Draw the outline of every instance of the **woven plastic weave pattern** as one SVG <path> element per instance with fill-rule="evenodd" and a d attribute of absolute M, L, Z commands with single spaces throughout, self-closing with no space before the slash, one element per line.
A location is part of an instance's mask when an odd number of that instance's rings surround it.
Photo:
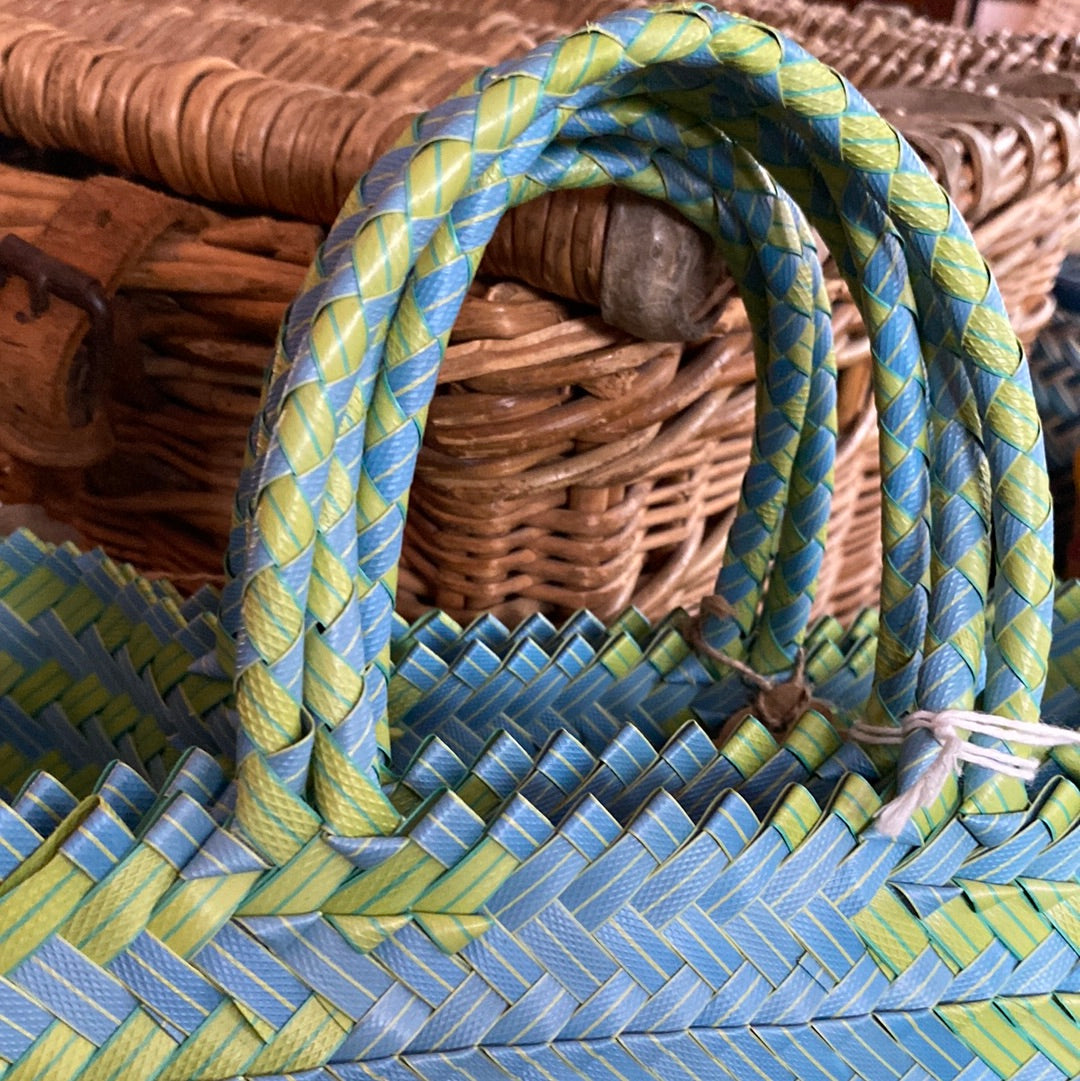
<path fill-rule="evenodd" d="M 180 604 L 170 590 L 135 579 L 103 558 L 49 550 L 19 535 L 0 545 L 0 619 L 24 621 L 33 633 L 5 662 L 2 732 L 5 787 L 22 786 L 2 807 L 0 1056 L 10 1077 L 302 1078 L 306 1081 L 541 1076 L 568 1078 L 1072 1077 L 1077 1071 L 1075 993 L 1080 947 L 1076 934 L 1077 762 L 1048 762 L 1032 809 L 1008 817 L 996 848 L 984 848 L 955 820 L 924 847 L 864 838 L 881 770 L 818 714 L 808 713 L 781 746 L 751 719 L 718 752 L 707 734 L 738 691 L 705 670 L 673 622 L 651 627 L 632 615 L 610 628 L 584 614 L 557 629 L 538 616 L 512 631 L 487 618 L 464 630 L 441 615 L 394 631 L 394 701 L 403 771 L 391 797 L 414 826 L 388 859 L 370 846 L 318 838 L 278 873 L 228 826 L 229 681 L 191 673 L 191 661 L 215 635 L 212 594 Z M 872 677 L 876 615 L 867 611 L 848 632 L 826 619 L 808 634 L 809 673 L 841 717 L 858 709 Z M 1080 705 L 1080 589 L 1061 592 L 1045 718 L 1064 724 Z M 439 916 L 435 897 L 491 889 L 483 916 Z M 515 869 L 494 891 L 476 869 L 503 860 Z M 31 669 L 33 647 L 59 661 L 48 683 Z M 89 704 L 105 696 L 111 708 L 88 723 Z M 177 757 L 176 741 L 200 748 Z M 670 739 L 671 717 L 687 719 Z"/>

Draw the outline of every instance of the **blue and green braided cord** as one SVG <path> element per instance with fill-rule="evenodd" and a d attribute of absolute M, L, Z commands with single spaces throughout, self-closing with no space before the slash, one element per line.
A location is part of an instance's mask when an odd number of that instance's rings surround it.
<path fill-rule="evenodd" d="M 779 359 L 769 366 L 762 365 L 763 403 L 753 466 L 759 480 L 748 543 L 744 542 L 745 561 L 737 564 L 738 550 L 733 546 L 729 561 L 735 572 L 732 582 L 749 582 L 741 588 L 745 607 L 751 620 L 756 610 L 762 584 L 775 543 L 771 539 L 785 503 L 785 488 L 793 457 L 790 446 L 802 431 L 807 388 L 805 369 L 783 363 L 783 352 L 793 349 L 805 367 L 808 358 L 829 364 L 818 373 L 815 394 L 816 408 L 828 419 L 834 400 L 828 312 L 816 259 L 804 259 L 813 252 L 804 228 L 796 228 L 798 212 L 770 193 L 768 181 L 761 177 L 766 195 L 751 200 L 750 225 L 762 234 L 747 239 L 742 219 L 723 213 L 730 220 L 710 223 L 728 257 L 740 260 L 749 297 L 754 298 L 766 325 L 773 327 L 758 353 Z M 670 194 L 695 179 L 658 154 L 651 162 L 639 144 L 623 143 L 601 168 L 593 166 L 596 181 L 608 183 L 613 177 L 639 189 L 655 193 L 659 183 Z M 568 174 L 564 163 L 589 163 L 588 153 L 576 156 L 549 154 L 536 172 L 545 170 L 540 179 L 531 178 L 521 187 L 525 198 L 537 190 L 585 181 L 580 166 Z M 785 560 L 798 560 L 801 572 L 812 580 L 821 555 L 822 538 L 817 536 L 807 558 L 804 539 L 795 533 L 794 550 L 782 553 Z M 831 470 L 836 421 L 813 444 L 813 467 L 824 474 Z M 804 482 L 805 494 L 821 508 L 815 514 L 820 522 L 828 517 L 828 490 L 812 482 Z M 800 328 L 806 325 L 811 311 L 824 336 L 817 347 L 800 347 Z M 789 660 L 804 627 L 809 601 L 800 597 L 802 621 L 787 619 Z M 780 285 L 756 289 L 756 281 L 767 277 L 756 259 L 747 257 L 760 249 L 771 259 L 771 276 Z M 818 419 L 814 417 L 795 460 L 806 456 L 805 443 L 813 438 Z M 778 287 L 795 294 L 796 305 L 773 298 Z M 765 201 L 775 204 L 765 217 L 752 211 Z M 787 235 L 791 239 L 777 257 L 776 238 Z M 807 303 L 811 294 L 808 283 L 813 285 L 818 301 L 816 309 Z M 677 205 L 692 205 L 695 199 L 683 197 Z M 752 172 L 752 163 L 744 162 L 743 172 Z M 347 829 L 350 823 L 334 822 Z"/>
<path fill-rule="evenodd" d="M 795 366 L 785 378 L 785 366 L 777 362 L 766 368 L 764 358 L 782 356 L 783 348 L 776 343 L 786 337 L 798 349 L 800 334 L 791 332 L 792 315 L 770 317 L 768 305 L 764 306 L 764 319 L 779 328 L 761 348 L 763 386 L 768 387 L 766 376 L 789 394 L 783 410 L 767 407 L 767 393 L 758 430 L 773 448 L 770 460 L 761 461 L 759 474 L 765 483 L 758 485 L 750 542 L 743 545 L 755 576 L 743 590 L 744 606 L 752 619 L 770 557 L 770 539 L 785 502 L 785 483 L 791 468 L 790 442 L 802 429 L 802 404 L 807 396 L 804 374 Z M 750 204 L 750 219 L 753 224 L 754 210 L 770 200 L 779 208 L 763 219 L 757 212 L 765 235 L 771 235 L 770 251 L 775 249 L 777 236 L 789 235 L 788 249 L 778 252 L 789 268 L 786 274 L 775 253 L 772 257 L 771 277 L 790 289 L 801 289 L 801 301 L 794 310 L 794 321 L 805 323 L 808 311 L 812 311 L 823 339 L 815 349 L 802 349 L 802 354 L 829 365 L 819 373 L 815 394 L 816 409 L 831 425 L 813 444 L 812 469 L 827 478 L 832 466 L 835 422 L 830 416 L 834 404 L 833 383 L 835 368 L 831 358 L 828 312 L 816 259 L 803 260 L 813 253 L 804 228 L 795 229 L 798 213 L 771 194 L 769 181 L 761 174 L 762 195 L 755 195 Z M 616 158 L 609 158 L 604 169 L 594 167 L 595 182 L 610 183 L 613 177 L 653 194 L 657 192 L 657 175 L 669 197 L 678 183 L 694 182 L 693 174 L 678 174 L 676 163 L 666 162 L 661 156 L 651 163 L 636 144 L 623 144 Z M 712 225 L 730 259 L 746 265 L 747 240 L 738 218 L 726 224 Z M 549 155 L 543 180 L 530 179 L 524 193 L 569 183 L 584 183 L 581 168 L 568 175 L 557 155 Z M 795 551 L 783 553 L 785 559 L 798 559 L 800 573 L 812 583 L 823 545 L 823 536 L 816 536 L 808 558 L 802 551 L 805 540 L 796 533 Z M 809 596 L 798 597 L 795 622 L 787 618 L 788 664 L 808 614 Z M 821 525 L 828 516 L 827 492 L 813 478 L 804 482 L 804 499 L 810 498 L 818 508 L 811 518 Z M 760 269 L 751 277 L 752 264 L 747 264 L 743 282 L 752 300 L 755 278 L 764 276 Z M 817 300 L 816 309 L 809 304 L 810 292 L 802 278 L 810 274 Z M 752 161 L 740 163 L 745 175 L 755 171 Z M 739 550 L 732 546 L 728 563 L 734 563 Z M 693 207 L 693 198 L 684 198 L 679 204 Z M 806 436 L 810 440 L 817 421 L 816 417 Z M 701 193 L 706 206 L 710 188 Z M 755 443 L 756 458 L 764 457 Z M 761 499 L 761 492 L 768 490 L 769 499 Z M 744 568 L 741 575 L 743 581 L 749 577 Z M 563 160 L 583 161 L 562 155 Z M 800 245 L 797 256 L 794 249 L 796 241 Z M 759 238 L 756 245 L 761 248 L 764 242 Z M 733 581 L 738 582 L 739 565 Z M 761 294 L 772 297 L 767 288 Z M 786 435 L 786 444 L 777 437 Z M 783 596 L 778 589 L 773 596 Z M 760 521 L 767 512 L 768 520 Z M 786 543 L 792 549 L 790 537 Z"/>
<path fill-rule="evenodd" d="M 411 474 L 443 346 L 486 241 L 503 209 L 543 186 L 621 181 L 669 200 L 725 239 L 715 205 L 693 206 L 697 175 L 753 224 L 769 213 L 760 260 L 734 259 L 758 335 L 763 389 L 755 454 L 719 588 L 736 612 L 734 624 L 712 630 L 745 650 L 765 575 L 779 549 L 777 582 L 787 583 L 766 607 L 757 658 L 778 666 L 800 634 L 801 610 L 792 609 L 802 559 L 815 573 L 821 514 L 807 479 L 828 476 L 814 449 L 830 415 L 817 280 L 801 271 L 805 234 L 745 155 L 748 150 L 783 184 L 836 254 L 873 335 L 876 391 L 883 421 L 886 569 L 874 713 L 894 718 L 914 707 L 922 657 L 941 658 L 941 677 L 921 677 L 941 705 L 965 702 L 978 676 L 969 663 L 990 595 L 985 534 L 979 503 L 965 496 L 978 455 L 941 452 L 946 436 L 971 440 L 972 424 L 943 425 L 933 449 L 927 398 L 938 404 L 953 373 L 963 373 L 973 392 L 995 503 L 994 643 L 987 658 L 982 707 L 1031 720 L 1037 716 L 1049 639 L 1049 509 L 1038 427 L 1017 346 L 994 285 L 961 220 L 907 145 L 836 75 L 766 28 L 697 4 L 618 16 L 493 70 L 415 124 L 407 142 L 372 168 L 342 212 L 285 327 L 239 495 L 227 616 L 237 633 L 237 696 L 244 732 L 240 750 L 238 813 L 245 828 L 285 855 L 327 822 L 338 833 L 360 835 L 393 832 L 399 818 L 383 793 L 381 760 L 388 743 L 385 690 L 395 575 Z M 585 137 L 589 126 L 606 115 L 631 134 Z M 929 524 L 937 505 L 963 525 L 936 527 L 932 561 Z M 740 148 L 725 160 L 715 129 L 726 131 Z M 943 494 L 932 501 L 922 456 L 936 463 L 930 480 Z M 931 360 L 929 388 L 924 389 L 919 344 Z M 768 316 L 764 306 L 778 276 L 785 281 Z M 789 481 L 799 451 L 802 480 Z"/>
<path fill-rule="evenodd" d="M 603 153 L 597 182 L 625 184 L 672 203 L 714 236 L 739 277 L 754 331 L 759 390 L 758 419 L 742 502 L 729 541 L 717 589 L 734 615 L 710 629 L 710 643 L 735 657 L 742 654 L 755 625 L 764 582 L 779 544 L 782 553 L 768 592 L 758 640 L 772 645 L 759 664 L 766 673 L 789 668 L 808 618 L 823 548 L 835 447 L 835 361 L 831 349 L 830 311 L 816 253 L 800 213 L 750 157 L 730 144 L 723 134 L 695 117 L 672 108 L 661 115 L 633 96 L 580 110 L 567 123 L 540 164 L 546 165 L 556 147 L 564 161 Z M 663 186 L 641 185 L 610 152 L 630 156 L 650 153 Z M 729 205 L 728 213 L 747 225 L 760 264 L 747 263 L 747 240 L 716 219 L 718 197 Z M 533 171 L 538 192 L 581 179 L 574 164 L 556 172 Z M 812 412 L 803 419 L 801 382 L 807 363 L 806 354 L 813 369 Z M 791 506 L 792 470 L 800 482 L 799 506 Z M 776 531 L 782 518 L 786 534 L 778 540 Z M 807 318 L 814 321 L 813 335 L 808 335 Z M 811 273 L 809 293 L 804 275 Z M 622 140 L 637 139 L 634 148 Z"/>
<path fill-rule="evenodd" d="M 804 239 L 804 256 L 814 269 L 814 317 L 817 327 L 805 424 L 792 469 L 778 547 L 750 657 L 751 666 L 766 676 L 790 669 L 803 642 L 817 588 L 817 580 L 824 555 L 833 483 L 837 429 L 836 392 L 836 359 L 832 348 L 831 311 L 813 240 Z"/>
<path fill-rule="evenodd" d="M 752 142 L 759 157 L 775 174 L 803 184 L 816 211 L 814 223 L 835 256 L 868 327 L 874 371 L 874 392 L 881 436 L 879 458 L 882 493 L 882 529 L 885 553 L 880 600 L 881 621 L 876 680 L 867 708 L 868 717 L 879 724 L 895 721 L 910 707 L 922 658 L 928 602 L 930 562 L 929 523 L 929 479 L 922 464 L 927 455 L 927 415 L 919 325 L 903 244 L 881 207 L 871 199 L 845 199 L 830 188 L 829 174 L 822 169 L 799 134 L 768 116 L 757 116 L 752 122 L 741 116 L 727 122 Z M 869 169 L 896 169 L 900 157 L 895 134 L 876 116 L 845 117 L 851 135 L 849 155 Z"/>

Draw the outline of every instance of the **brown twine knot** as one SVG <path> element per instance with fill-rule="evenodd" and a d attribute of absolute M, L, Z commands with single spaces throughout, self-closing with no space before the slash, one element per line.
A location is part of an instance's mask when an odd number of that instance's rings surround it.
<path fill-rule="evenodd" d="M 690 620 L 690 640 L 697 650 L 738 673 L 758 691 L 752 703 L 739 709 L 727 720 L 714 739 L 716 747 L 722 747 L 748 717 L 756 717 L 780 743 L 808 710 L 815 709 L 832 719 L 830 704 L 814 697 L 812 684 L 806 679 L 804 648 L 798 649 L 794 670 L 788 680 L 778 681 L 760 674 L 749 665 L 712 646 L 704 639 L 702 624 L 705 618 L 714 615 L 723 618 L 732 614 L 732 610 L 724 598 L 710 594 L 702 599 L 698 615 Z"/>

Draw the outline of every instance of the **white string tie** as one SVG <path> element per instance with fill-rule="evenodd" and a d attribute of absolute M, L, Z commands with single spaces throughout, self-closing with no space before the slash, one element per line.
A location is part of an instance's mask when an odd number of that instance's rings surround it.
<path fill-rule="evenodd" d="M 898 727 L 872 725 L 860 720 L 850 728 L 849 737 L 861 743 L 881 745 L 897 745 L 902 743 L 910 732 L 920 729 L 928 730 L 940 745 L 937 756 L 914 784 L 879 810 L 876 817 L 879 830 L 888 836 L 896 838 L 917 810 L 933 803 L 940 794 L 948 777 L 956 775 L 961 763 L 983 766 L 1002 774 L 1029 782 L 1035 777 L 1039 764 L 1037 759 L 979 746 L 962 737 L 961 733 L 980 733 L 1027 747 L 1046 748 L 1080 744 L 1080 731 L 1037 722 L 1033 723 L 975 711 L 949 709 L 937 712 L 921 710 L 909 714 Z"/>

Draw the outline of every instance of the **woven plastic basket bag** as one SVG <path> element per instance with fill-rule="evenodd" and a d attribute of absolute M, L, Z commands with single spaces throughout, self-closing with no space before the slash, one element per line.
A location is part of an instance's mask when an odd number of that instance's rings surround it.
<path fill-rule="evenodd" d="M 615 16 L 491 72 L 413 125 L 411 140 L 378 163 L 352 195 L 288 314 L 240 486 L 226 591 L 184 599 L 97 556 L 15 535 L 0 547 L 2 783 L 17 791 L 0 812 L 0 1048 L 4 1081 L 35 1079 L 584 1079 L 1067 1078 L 1080 1071 L 1076 753 L 1060 746 L 1037 768 L 959 726 L 972 707 L 1014 722 L 1016 746 L 1066 744 L 1073 733 L 1036 723 L 1075 715 L 1080 595 L 1061 590 L 1052 666 L 1050 516 L 1039 428 L 1020 351 L 966 228 L 906 145 L 838 76 L 766 27 L 696 5 Z M 557 628 L 536 616 L 512 631 L 487 618 L 463 629 L 436 612 L 408 628 L 393 617 L 394 579 L 412 465 L 442 348 L 483 246 L 503 209 L 544 189 L 611 178 L 669 200 L 721 241 L 756 327 L 760 384 L 755 448 L 716 597 L 694 625 L 678 613 L 652 627 L 631 612 L 609 628 L 583 612 Z M 833 249 L 869 324 L 882 433 L 884 577 L 880 614 L 806 627 L 827 516 L 834 434 L 834 370 L 820 269 L 799 205 Z"/>

